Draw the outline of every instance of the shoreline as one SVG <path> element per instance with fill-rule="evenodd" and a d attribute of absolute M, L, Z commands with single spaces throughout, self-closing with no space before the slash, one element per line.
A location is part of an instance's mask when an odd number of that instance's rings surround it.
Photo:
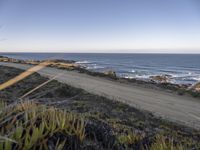
<path fill-rule="evenodd" d="M 96 72 L 100 72 L 104 73 L 106 71 L 111 70 L 116 71 L 117 77 L 127 78 L 131 78 L 141 80 L 145 80 L 150 82 L 153 80 L 157 82 L 166 82 L 174 84 L 183 84 L 189 86 L 194 84 L 200 81 L 199 75 L 200 71 L 198 65 L 198 57 L 194 57 L 195 60 L 191 60 L 193 57 L 187 56 L 189 57 L 176 56 L 172 57 L 170 62 L 166 59 L 167 55 L 163 55 L 159 56 L 158 54 L 154 56 L 150 56 L 147 54 L 142 54 L 137 57 L 137 55 L 127 55 L 120 57 L 120 55 L 115 55 L 111 54 L 111 56 L 106 54 L 97 54 L 95 57 L 95 54 L 73 53 L 63 53 L 63 55 L 54 53 L 55 54 L 47 53 L 43 53 L 41 54 L 37 53 L 33 53 L 33 55 L 27 53 L 20 54 L 14 53 L 13 55 L 11 54 L 3 55 L 5 56 L 18 59 L 31 60 L 43 60 L 53 58 L 68 60 L 76 60 L 81 66 L 85 66 L 89 71 Z M 162 78 L 163 81 L 159 81 L 159 78 Z M 184 59 L 186 60 L 184 64 Z"/>
<path fill-rule="evenodd" d="M 168 75 L 157 75 L 153 76 L 147 80 L 144 80 L 136 78 L 131 78 L 133 79 L 117 76 L 114 70 L 108 70 L 104 72 L 98 72 L 91 70 L 85 69 L 87 68 L 80 64 L 75 63 L 77 62 L 73 60 L 56 59 L 44 60 L 24 60 L 11 58 L 3 56 L 0 56 L 0 62 L 9 62 L 23 64 L 33 65 L 37 65 L 40 63 L 47 61 L 51 62 L 51 65 L 48 65 L 48 67 L 51 67 L 64 70 L 71 71 L 77 71 L 80 73 L 88 74 L 88 75 L 100 77 L 116 81 L 117 82 L 122 83 L 131 84 L 144 87 L 146 88 L 150 88 L 167 91 L 167 92 L 171 92 L 175 93 L 179 95 L 191 95 L 189 96 L 200 98 L 200 81 L 193 85 L 191 84 L 178 84 L 170 83 L 168 80 Z"/>

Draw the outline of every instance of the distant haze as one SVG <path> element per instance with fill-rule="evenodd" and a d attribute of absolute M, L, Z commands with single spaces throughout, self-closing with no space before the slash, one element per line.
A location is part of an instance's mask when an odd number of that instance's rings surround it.
<path fill-rule="evenodd" d="M 85 52 L 98 53 L 102 52 L 115 53 L 200 53 L 200 0 L 194 0 L 121 0 L 0 0 L 0 52 Z"/>

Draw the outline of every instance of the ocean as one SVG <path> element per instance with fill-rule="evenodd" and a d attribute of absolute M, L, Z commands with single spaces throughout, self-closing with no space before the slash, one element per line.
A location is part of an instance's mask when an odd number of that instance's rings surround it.
<path fill-rule="evenodd" d="M 200 54 L 117 54 L 97 53 L 99 54 L 93 53 L 6 53 L 0 53 L 0 55 L 19 59 L 23 59 L 42 60 L 51 58 L 52 59 L 60 59 L 73 60 L 77 61 L 76 63 L 80 64 L 90 70 L 101 72 L 107 71 L 108 70 L 112 70 L 116 72 L 118 76 L 126 78 L 135 78 L 144 80 L 148 80 L 150 76 L 161 75 L 171 75 L 170 82 L 178 84 L 194 84 L 200 81 Z"/>

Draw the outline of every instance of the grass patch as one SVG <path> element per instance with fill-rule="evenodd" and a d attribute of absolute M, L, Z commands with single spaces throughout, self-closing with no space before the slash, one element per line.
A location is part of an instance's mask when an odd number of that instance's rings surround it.
<path fill-rule="evenodd" d="M 186 150 L 188 149 L 184 147 L 180 144 L 174 142 L 173 139 L 167 139 L 164 137 L 160 135 L 157 135 L 155 139 L 155 142 L 150 146 L 151 147 L 146 149 L 149 150 Z"/>

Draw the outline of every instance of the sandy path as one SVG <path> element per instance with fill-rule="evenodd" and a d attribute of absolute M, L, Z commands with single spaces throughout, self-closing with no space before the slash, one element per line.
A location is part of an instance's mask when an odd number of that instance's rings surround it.
<path fill-rule="evenodd" d="M 181 96 L 174 94 L 162 91 L 135 86 L 117 82 L 108 80 L 103 78 L 95 77 L 84 74 L 79 73 L 72 71 L 65 71 L 53 68 L 47 68 L 39 71 L 40 74 L 47 77 L 52 77 L 59 73 L 63 72 L 63 75 L 59 76 L 57 80 L 75 87 L 81 88 L 91 93 L 105 96 L 109 98 L 124 102 L 132 106 L 136 107 L 140 109 L 147 110 L 153 112 L 155 115 L 163 117 L 166 119 L 177 122 L 196 128 L 200 129 L 200 100 L 190 97 L 185 96 Z M 30 68 L 30 65 L 17 64 L 0 62 L 0 65 L 9 66 L 18 68 L 22 69 L 26 69 Z"/>

